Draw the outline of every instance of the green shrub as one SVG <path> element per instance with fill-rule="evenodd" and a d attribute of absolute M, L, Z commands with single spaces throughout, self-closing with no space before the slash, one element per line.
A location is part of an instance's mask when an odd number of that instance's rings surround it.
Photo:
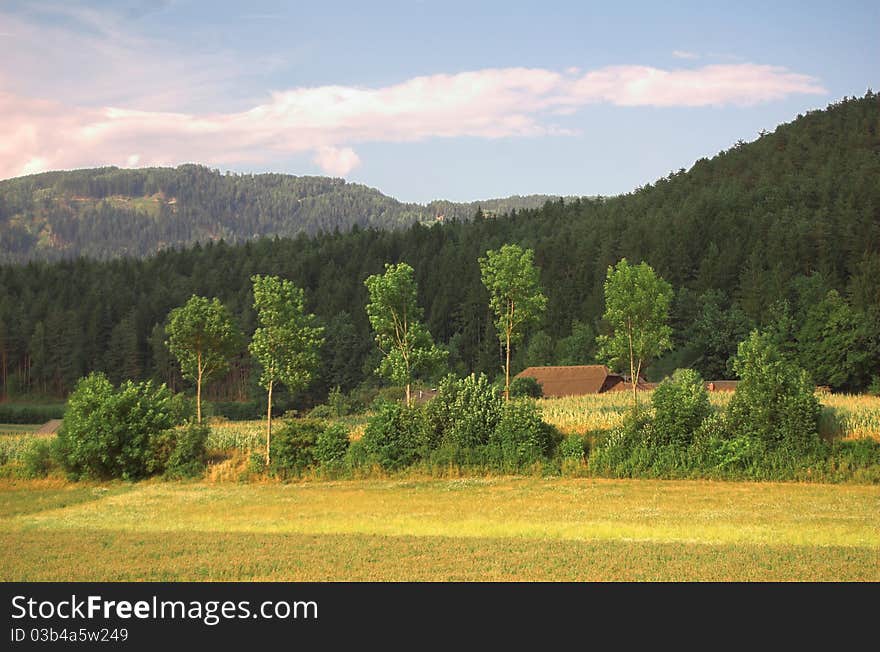
<path fill-rule="evenodd" d="M 408 407 L 399 403 L 380 403 L 377 407 L 377 413 L 369 420 L 361 441 L 367 454 L 385 469 L 398 469 L 408 466 L 424 456 L 428 449 L 428 441 L 425 430 L 423 410 L 418 406 Z"/>
<path fill-rule="evenodd" d="M 372 410 L 379 410 L 384 403 L 402 402 L 405 398 L 405 388 L 397 386 L 391 386 L 376 389 L 371 392 L 372 398 L 369 404 Z"/>
<path fill-rule="evenodd" d="M 809 455 L 819 444 L 818 429 L 821 407 L 814 393 L 815 388 L 804 371 L 784 359 L 770 338 L 755 331 L 739 346 L 733 369 L 742 377 L 728 406 L 728 421 L 733 437 L 746 437 L 760 440 L 768 451 L 782 450 L 793 456 Z"/>
<path fill-rule="evenodd" d="M 362 440 L 358 440 L 350 443 L 343 460 L 344 467 L 349 470 L 353 470 L 365 467 L 369 465 L 369 455 Z"/>
<path fill-rule="evenodd" d="M 502 410 L 502 414 L 489 440 L 490 449 L 497 455 L 504 470 L 515 470 L 524 468 L 551 454 L 555 443 L 555 429 L 543 421 L 540 410 L 533 401 L 526 399 L 507 401 Z"/>
<path fill-rule="evenodd" d="M 638 459 L 637 451 L 645 450 L 645 431 L 651 421 L 647 411 L 630 411 L 625 416 L 621 425 L 604 434 L 591 452 L 588 462 L 590 469 L 598 473 L 622 477 L 629 477 L 633 475 L 632 470 L 634 459 Z"/>
<path fill-rule="evenodd" d="M 315 447 L 319 437 L 326 428 L 325 422 L 316 419 L 305 418 L 301 419 L 290 419 L 284 422 L 282 426 L 272 433 L 270 452 L 270 470 L 273 474 L 284 477 L 300 473 L 315 463 Z"/>
<path fill-rule="evenodd" d="M 588 453 L 589 447 L 588 437 L 577 434 L 571 434 L 564 437 L 559 445 L 559 451 L 560 457 L 564 460 L 568 460 L 583 461 Z"/>
<path fill-rule="evenodd" d="M 258 476 L 264 474 L 266 470 L 265 454 L 255 451 L 250 454 L 247 465 L 246 475 L 251 476 Z"/>
<path fill-rule="evenodd" d="M 426 407 L 426 426 L 430 448 L 436 448 L 441 444 L 463 451 L 475 449 L 487 444 L 500 419 L 504 402 L 497 390 L 484 374 L 471 375 L 459 380 L 450 375 L 441 381 L 438 394 Z"/>
<path fill-rule="evenodd" d="M 342 464 L 350 445 L 350 441 L 348 432 L 346 428 L 340 424 L 334 424 L 324 428 L 317 438 L 315 444 L 313 453 L 316 461 L 323 466 L 338 466 Z"/>
<path fill-rule="evenodd" d="M 168 430 L 178 424 L 178 410 L 171 393 L 164 384 L 157 386 L 150 381 L 144 383 L 124 382 L 117 391 L 102 373 L 94 373 L 79 381 L 69 399 L 64 422 L 58 434 L 58 449 L 61 466 L 73 477 L 137 479 L 162 470 L 164 460 L 155 460 L 156 442 L 168 438 Z"/>
<path fill-rule="evenodd" d="M 206 443 L 210 435 L 210 429 L 207 425 L 195 423 L 189 423 L 186 428 L 175 431 L 175 445 L 167 460 L 165 475 L 171 478 L 191 478 L 200 476 L 204 473 L 207 461 Z"/>
<path fill-rule="evenodd" d="M 333 409 L 329 405 L 323 404 L 319 404 L 311 409 L 308 414 L 309 418 L 318 419 L 329 419 L 336 416 Z"/>
<path fill-rule="evenodd" d="M 671 378 L 663 381 L 655 390 L 652 397 L 654 412 L 650 443 L 654 445 L 673 445 L 685 449 L 693 439 L 694 433 L 711 411 L 708 394 L 703 379 L 696 371 L 689 369 L 677 369 Z"/>
<path fill-rule="evenodd" d="M 510 384 L 510 398 L 543 398 L 543 393 L 542 386 L 538 380 L 532 377 L 526 376 L 514 378 Z"/>
<path fill-rule="evenodd" d="M 46 477 L 51 470 L 55 465 L 56 457 L 55 444 L 56 440 L 41 438 L 34 440 L 24 453 L 22 459 L 24 476 L 30 478 L 37 478 Z"/>

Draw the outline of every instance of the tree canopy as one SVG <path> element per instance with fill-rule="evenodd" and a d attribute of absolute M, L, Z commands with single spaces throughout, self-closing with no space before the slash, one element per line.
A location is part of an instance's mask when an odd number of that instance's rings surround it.
<path fill-rule="evenodd" d="M 178 362 L 183 376 L 196 382 L 197 414 L 198 423 L 202 421 L 201 396 L 202 383 L 228 371 L 230 358 L 241 348 L 241 335 L 227 309 L 217 298 L 210 299 L 193 295 L 186 303 L 170 312 L 165 330 L 168 335 L 167 346 Z"/>
<path fill-rule="evenodd" d="M 372 275 L 364 281 L 370 295 L 366 310 L 378 346 L 384 355 L 376 371 L 395 383 L 405 387 L 407 405 L 411 404 L 411 386 L 415 373 L 435 371 L 446 358 L 446 352 L 435 345 L 430 333 L 421 321 L 423 313 L 417 302 L 417 290 L 412 267 L 405 263 L 386 265 L 384 274 Z"/>
<path fill-rule="evenodd" d="M 498 337 L 505 348 L 505 399 L 510 400 L 510 376 L 511 350 L 513 346 L 522 342 L 525 336 L 525 329 L 539 320 L 546 307 L 547 300 L 540 287 L 540 270 L 533 264 L 534 252 L 514 244 L 507 244 L 496 250 L 489 250 L 480 260 L 482 281 L 489 294 L 489 303 L 495 316 L 495 325 Z"/>
<path fill-rule="evenodd" d="M 629 367 L 634 400 L 637 402 L 637 387 L 642 368 L 647 362 L 672 348 L 672 330 L 668 323 L 673 291 L 671 285 L 656 275 L 653 269 L 644 262 L 631 266 L 625 258 L 608 269 L 605 285 L 605 311 L 602 319 L 611 327 L 611 333 L 598 336 L 597 341 L 600 357 L 604 359 L 614 368 Z"/>

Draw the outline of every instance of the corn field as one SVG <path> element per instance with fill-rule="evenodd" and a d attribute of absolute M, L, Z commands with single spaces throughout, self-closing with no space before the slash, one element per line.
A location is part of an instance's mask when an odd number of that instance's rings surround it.
<path fill-rule="evenodd" d="M 627 392 L 612 392 L 610 393 L 539 400 L 544 420 L 568 434 L 581 434 L 612 429 L 621 423 L 624 415 L 631 404 L 632 396 Z M 819 432 L 827 439 L 852 439 L 870 437 L 880 440 L 880 397 L 864 395 L 820 394 L 819 398 L 823 408 Z M 732 397 L 732 392 L 710 393 L 710 403 L 718 410 L 725 408 Z M 641 405 L 650 406 L 651 392 L 640 392 L 639 397 Z"/>

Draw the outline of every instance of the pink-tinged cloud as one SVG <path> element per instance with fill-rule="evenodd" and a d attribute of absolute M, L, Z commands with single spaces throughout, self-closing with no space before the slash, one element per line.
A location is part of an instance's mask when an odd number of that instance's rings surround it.
<path fill-rule="evenodd" d="M 353 149 L 349 148 L 338 148 L 326 146 L 328 147 L 321 147 L 315 154 L 314 161 L 322 170 L 331 175 L 340 177 L 344 177 L 353 169 L 360 165 L 360 159 Z"/>
<path fill-rule="evenodd" d="M 591 103 L 608 103 L 620 106 L 686 107 L 738 105 L 746 106 L 799 94 L 825 94 L 817 79 L 774 66 L 740 64 L 671 70 L 642 66 L 615 66 L 584 72 L 572 67 L 563 72 L 521 68 L 493 69 L 418 77 L 390 86 L 375 88 L 332 86 L 293 89 L 274 93 L 263 103 L 241 112 L 198 113 L 71 106 L 0 91 L 0 121 L 4 131 L 0 143 L 0 178 L 45 170 L 108 164 L 125 165 L 168 165 L 192 160 L 220 166 L 269 163 L 297 153 L 311 153 L 316 164 L 329 174 L 344 176 L 361 162 L 351 145 L 369 142 L 410 142 L 443 137 L 468 137 L 490 139 L 571 133 L 548 122 L 553 116 L 568 115 Z"/>

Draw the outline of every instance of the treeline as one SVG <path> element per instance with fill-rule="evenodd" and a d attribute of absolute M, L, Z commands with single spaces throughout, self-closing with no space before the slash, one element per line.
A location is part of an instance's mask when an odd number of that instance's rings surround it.
<path fill-rule="evenodd" d="M 363 228 L 394 229 L 422 222 L 471 219 L 478 209 L 492 216 L 519 209 L 539 207 L 552 198 L 544 195 L 519 196 L 468 203 L 435 201 L 426 205 L 400 202 L 372 188 L 335 178 L 270 174 L 225 174 L 197 165 L 184 165 L 174 168 L 119 169 L 114 167 L 38 174 L 0 182 L 0 262 L 22 262 L 71 258 L 81 255 L 101 259 L 124 256 L 143 257 L 164 249 L 223 239 L 231 244 L 265 236 L 315 235 L 321 232 L 348 231 L 355 225 Z"/>
<path fill-rule="evenodd" d="M 672 317 L 674 350 L 647 370 L 655 378 L 677 367 L 694 367 L 708 379 L 736 376 L 729 360 L 753 327 L 771 333 L 784 353 L 807 370 L 815 383 L 844 391 L 864 391 L 880 371 L 880 146 L 880 102 L 872 92 L 800 117 L 749 144 L 742 144 L 630 194 L 616 198 L 551 202 L 539 209 L 513 212 L 504 219 L 479 218 L 390 231 L 354 227 L 352 232 L 256 240 L 233 246 L 222 241 L 179 251 L 165 251 L 145 260 L 75 261 L 0 266 L 0 396 L 29 394 L 64 395 L 89 371 L 104 371 L 116 383 L 126 378 L 156 378 L 179 390 L 184 386 L 165 347 L 162 327 L 169 312 L 194 294 L 221 298 L 248 336 L 256 326 L 249 278 L 255 274 L 280 275 L 305 289 L 307 307 L 325 326 L 320 378 L 295 401 L 304 405 L 321 401 L 332 387 L 350 390 L 371 379 L 380 359 L 367 320 L 365 277 L 382 272 L 386 263 L 406 261 L 414 268 L 427 328 L 448 350 L 448 366 L 459 375 L 480 371 L 496 377 L 504 364 L 477 258 L 509 242 L 533 249 L 548 303 L 541 321 L 513 357 L 514 372 L 529 364 L 575 364 L 593 361 L 595 336 L 605 331 L 603 284 L 607 269 L 621 258 L 647 262 L 674 287 Z M 257 395 L 256 380 L 244 353 L 226 378 L 207 389 L 212 398 L 241 399 Z"/>

